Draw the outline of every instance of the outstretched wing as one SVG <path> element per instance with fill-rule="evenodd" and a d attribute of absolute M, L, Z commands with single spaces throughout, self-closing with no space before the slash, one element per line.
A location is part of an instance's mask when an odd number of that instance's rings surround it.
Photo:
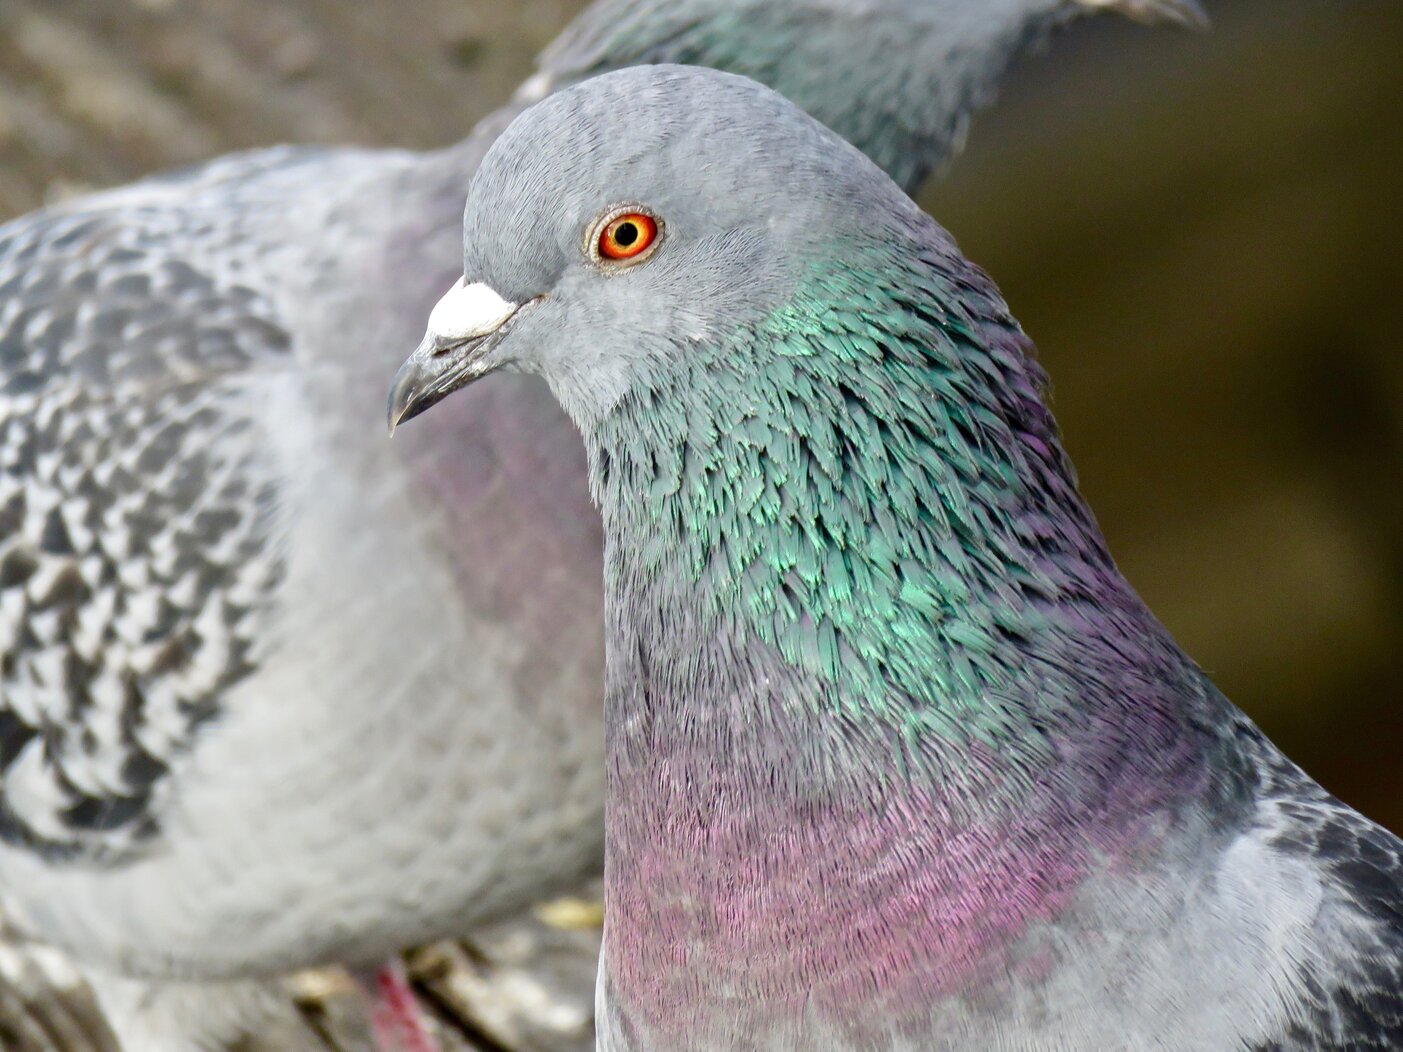
<path fill-rule="evenodd" d="M 265 294 L 242 283 L 238 266 L 200 265 L 200 252 L 238 238 L 238 225 L 187 199 L 184 182 L 209 182 L 196 173 L 159 180 L 79 205 L 32 214 L 0 229 L 0 705 L 0 838 L 55 859 L 116 859 L 156 833 L 158 793 L 173 763 L 201 725 L 219 712 L 222 693 L 257 662 L 256 624 L 281 570 L 269 538 L 276 506 L 275 474 L 261 437 L 253 389 L 288 352 L 289 340 Z"/>

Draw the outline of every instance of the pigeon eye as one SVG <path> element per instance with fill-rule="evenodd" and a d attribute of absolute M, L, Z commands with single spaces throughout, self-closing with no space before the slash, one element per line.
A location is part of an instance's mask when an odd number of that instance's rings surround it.
<path fill-rule="evenodd" d="M 659 241 L 660 223 L 656 218 L 632 205 L 626 208 L 613 210 L 596 224 L 595 233 L 591 239 L 591 254 L 599 263 L 636 263 L 647 257 Z"/>

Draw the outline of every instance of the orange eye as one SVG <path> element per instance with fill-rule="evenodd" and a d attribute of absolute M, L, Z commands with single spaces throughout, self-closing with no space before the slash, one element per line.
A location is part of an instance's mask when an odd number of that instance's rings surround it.
<path fill-rule="evenodd" d="M 598 238 L 598 251 L 601 258 L 622 261 L 636 258 L 646 251 L 656 240 L 658 231 L 657 222 L 647 214 L 640 212 L 626 212 L 611 219 L 602 229 Z"/>

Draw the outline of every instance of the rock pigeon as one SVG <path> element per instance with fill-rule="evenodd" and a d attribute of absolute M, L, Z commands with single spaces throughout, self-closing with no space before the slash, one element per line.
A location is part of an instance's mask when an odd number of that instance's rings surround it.
<path fill-rule="evenodd" d="M 384 374 L 461 263 L 456 223 L 468 179 L 493 136 L 530 100 L 608 65 L 696 56 L 770 76 L 912 180 L 955 148 L 958 130 L 1019 47 L 1093 4 L 1056 0 L 768 0 L 764 3 L 653 0 L 598 8 L 566 36 L 516 102 L 460 144 L 438 153 L 286 148 L 239 155 L 34 213 L 0 230 L 0 892 L 17 921 L 86 964 L 125 1044 L 143 1052 L 220 1045 L 283 1004 L 269 980 L 301 965 L 340 960 L 363 974 L 400 946 L 465 931 L 595 872 L 603 855 L 602 645 L 599 529 L 574 431 L 539 384 L 501 386 L 393 447 L 378 438 Z M 1192 17 L 1190 0 L 1119 0 L 1126 13 Z M 392 970 L 389 1003 L 408 1004 Z"/>
<path fill-rule="evenodd" d="M 769 89 L 729 73 L 661 66 L 615 72 L 562 92 L 519 117 L 484 158 L 467 198 L 464 279 L 444 297 L 390 393 L 392 425 L 500 366 L 540 373 L 582 433 L 605 535 L 607 674 L 606 923 L 597 1012 L 600 1052 L 802 1052 L 1383 1050 L 1403 1048 L 1403 842 L 1329 795 L 1280 752 L 1181 651 L 1117 571 L 1060 444 L 1033 349 L 988 278 L 868 159 Z"/>

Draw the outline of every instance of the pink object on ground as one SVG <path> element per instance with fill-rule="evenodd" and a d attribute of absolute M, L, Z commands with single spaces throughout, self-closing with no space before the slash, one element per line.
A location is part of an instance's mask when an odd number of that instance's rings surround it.
<path fill-rule="evenodd" d="M 413 993 L 402 960 L 396 957 L 368 977 L 358 977 L 362 987 L 371 1000 L 370 1015 L 375 1042 L 379 1052 L 440 1052 L 438 1044 L 428 1031 L 422 1011 Z"/>

